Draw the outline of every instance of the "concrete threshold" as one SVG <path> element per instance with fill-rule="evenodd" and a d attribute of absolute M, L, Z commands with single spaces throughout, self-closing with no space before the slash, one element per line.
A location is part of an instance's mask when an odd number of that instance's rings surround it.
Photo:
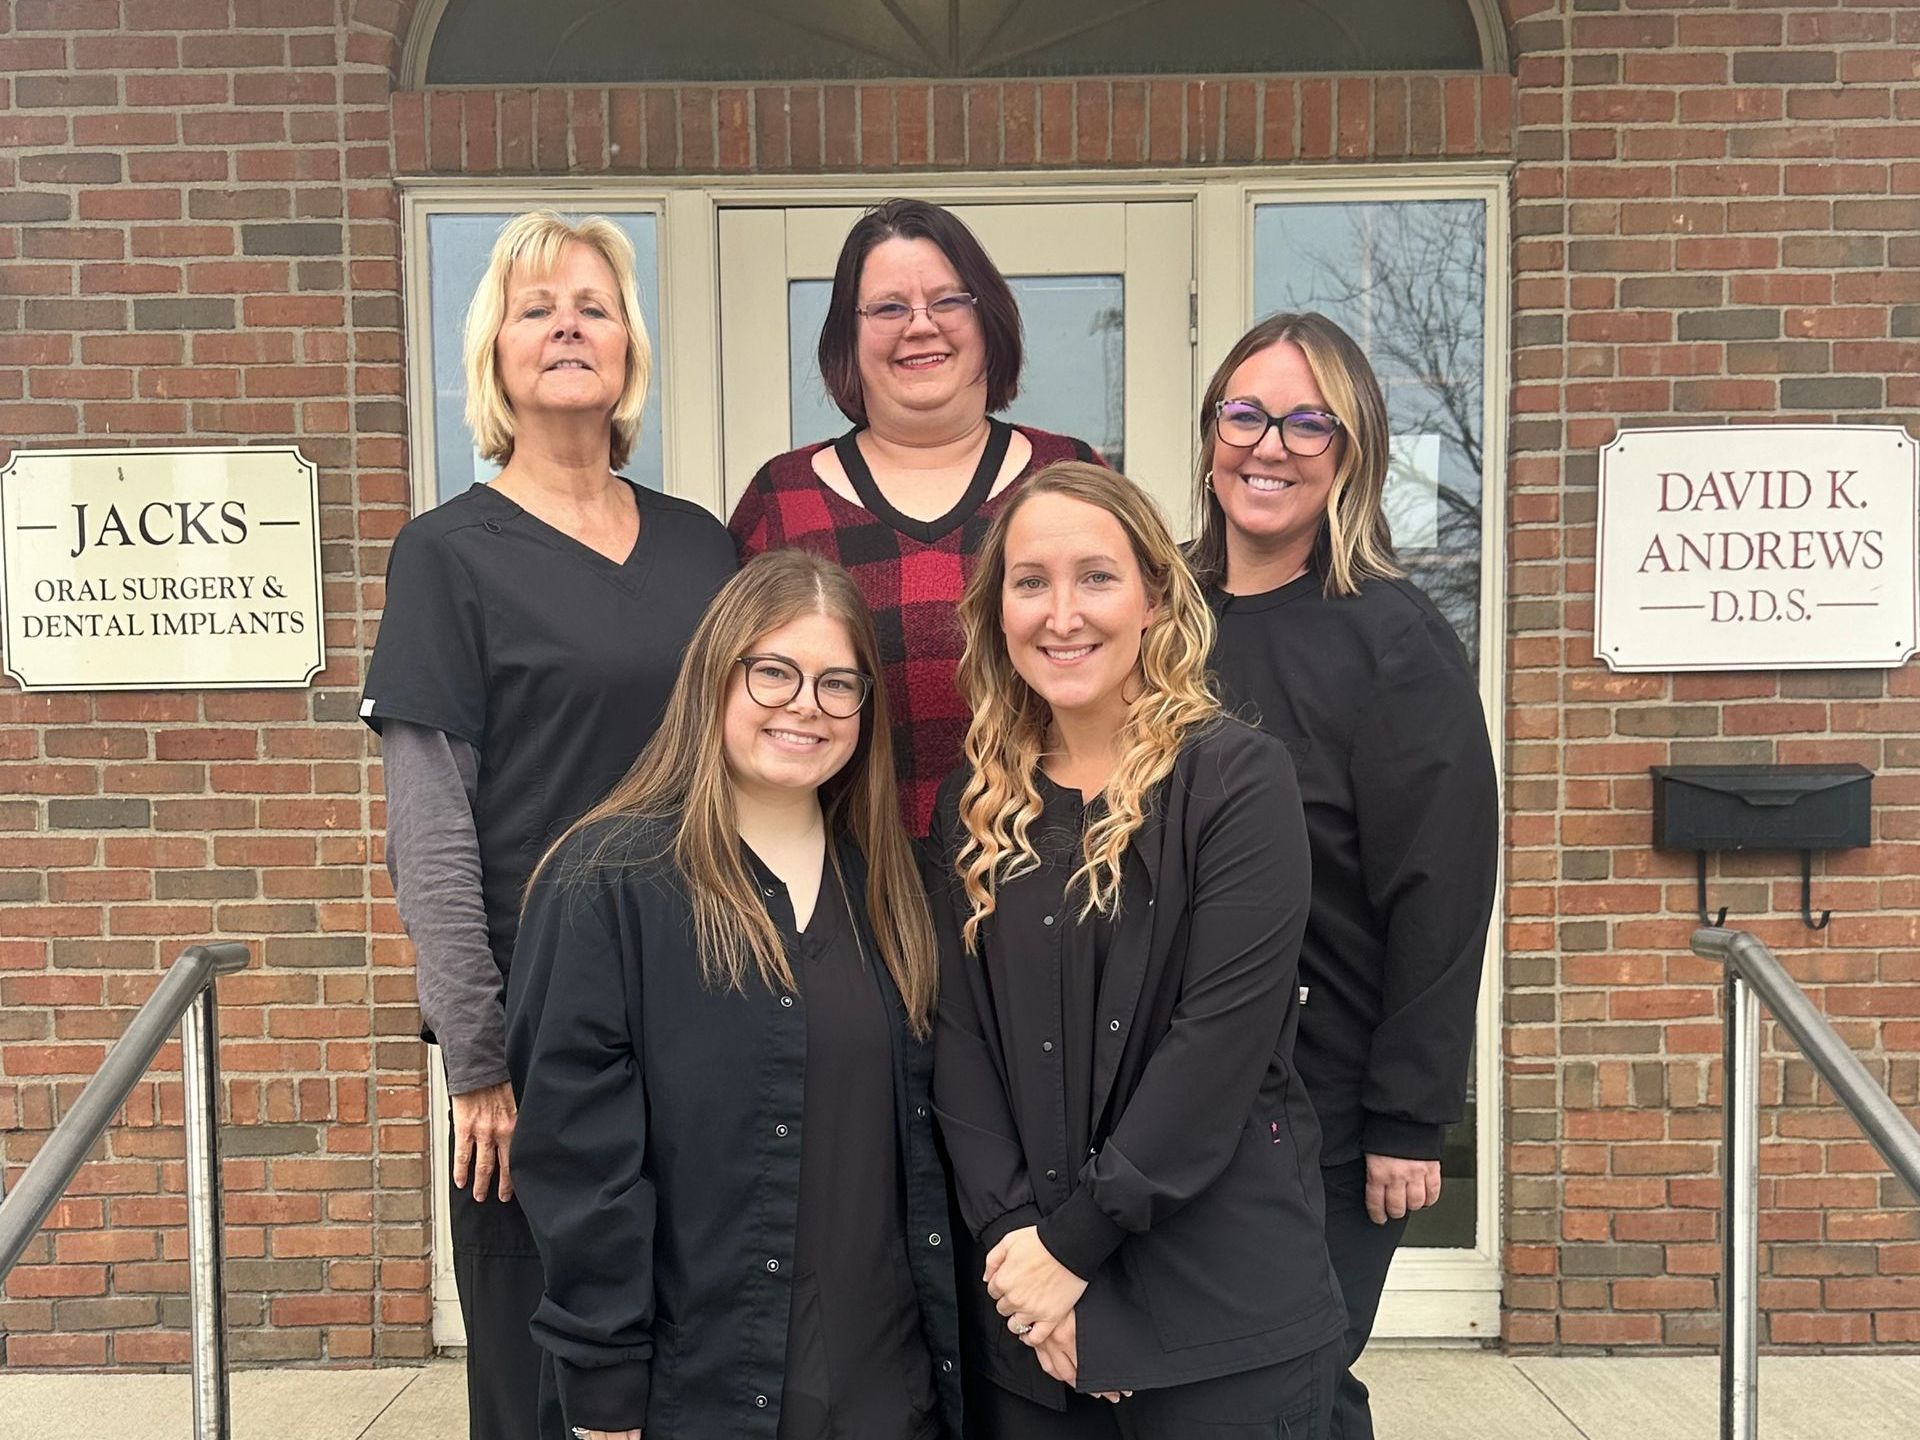
<path fill-rule="evenodd" d="M 1712 1357 L 1509 1357 L 1480 1349 L 1381 1348 L 1369 1354 L 1360 1369 L 1371 1390 L 1379 1440 L 1714 1440 L 1717 1435 L 1717 1360 Z M 233 1376 L 233 1440 L 462 1440 L 467 1430 L 462 1361 L 444 1358 L 419 1367 L 346 1370 L 248 1370 Z M 1767 1356 L 1761 1364 L 1761 1431 L 1767 1440 L 1910 1440 L 1920 1413 L 1920 1356 Z M 182 1440 L 190 1434 L 191 1390 L 186 1376 L 0 1372 L 0 1440 Z"/>

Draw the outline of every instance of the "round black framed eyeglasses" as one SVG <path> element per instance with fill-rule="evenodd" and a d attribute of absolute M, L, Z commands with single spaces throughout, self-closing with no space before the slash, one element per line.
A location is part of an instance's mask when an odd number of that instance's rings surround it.
<path fill-rule="evenodd" d="M 835 667 L 810 676 L 788 657 L 763 654 L 742 656 L 735 662 L 745 668 L 748 696 L 765 709 L 778 709 L 791 703 L 810 679 L 817 708 L 831 718 L 846 719 L 860 714 L 872 691 L 872 678 L 859 670 Z"/>

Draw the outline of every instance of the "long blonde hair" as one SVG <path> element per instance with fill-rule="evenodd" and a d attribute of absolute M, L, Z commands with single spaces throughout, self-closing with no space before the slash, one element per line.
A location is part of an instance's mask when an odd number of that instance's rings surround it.
<path fill-rule="evenodd" d="M 693 905 L 695 942 L 703 979 L 710 987 L 744 993 L 749 964 L 768 988 L 791 991 L 796 985 L 783 942 L 742 853 L 723 741 L 724 714 L 741 658 L 760 637 L 807 613 L 819 613 L 845 626 L 861 672 L 878 677 L 881 663 L 871 614 L 850 575 L 835 563 L 803 550 L 780 550 L 756 556 L 719 592 L 693 635 L 659 728 L 624 778 L 566 834 L 611 817 L 661 820 L 672 826 L 671 856 Z M 860 718 L 860 736 L 851 758 L 819 791 L 828 836 L 849 838 L 868 862 L 867 912 L 879 951 L 905 1002 L 912 1030 L 923 1039 L 929 1032 L 936 987 L 936 961 L 930 919 L 916 863 L 899 813 L 884 687 L 876 683 Z M 585 863 L 595 864 L 607 847 L 604 843 Z M 550 861 L 566 836 L 540 862 Z"/>
<path fill-rule="evenodd" d="M 467 313 L 463 342 L 463 366 L 466 379 L 465 420 L 482 457 L 504 466 L 512 457 L 515 443 L 515 420 L 499 376 L 495 347 L 506 316 L 509 283 L 517 266 L 537 277 L 552 274 L 566 245 L 577 243 L 598 254 L 611 269 L 627 337 L 625 382 L 610 417 L 609 468 L 617 471 L 626 464 L 637 440 L 650 379 L 652 351 L 637 295 L 634 245 L 615 223 L 598 215 L 571 222 L 551 210 L 535 210 L 517 216 L 500 231 Z"/>
<path fill-rule="evenodd" d="M 1384 400 L 1376 376 L 1363 351 L 1339 325 L 1317 312 L 1275 312 L 1248 329 L 1217 367 L 1202 399 L 1199 416 L 1200 444 L 1194 472 L 1194 496 L 1200 530 L 1187 556 L 1202 585 L 1221 584 L 1227 579 L 1226 516 L 1212 488 L 1212 459 L 1216 442 L 1218 406 L 1235 371 L 1251 357 L 1283 341 L 1298 345 L 1330 410 L 1342 421 L 1340 456 L 1312 556 L 1329 597 L 1355 594 L 1364 580 L 1401 576 L 1383 506 L 1388 464 L 1389 428 Z"/>
<path fill-rule="evenodd" d="M 1097 911 L 1111 915 L 1118 904 L 1125 850 L 1146 819 L 1155 787 L 1169 775 L 1184 743 L 1221 714 L 1206 668 L 1214 637 L 1214 619 L 1159 510 L 1143 490 L 1124 477 L 1092 463 L 1065 461 L 1047 467 L 1030 478 L 992 523 L 959 607 L 966 648 L 958 670 L 959 688 L 973 710 L 964 750 L 972 771 L 958 802 L 965 835 L 952 857 L 972 909 L 962 932 L 967 948 L 975 948 L 981 925 L 995 908 L 998 884 L 1039 867 L 1030 832 L 1043 807 L 1035 779 L 1051 722 L 1050 707 L 1019 675 L 1009 656 L 1001 621 L 1008 532 L 1020 507 L 1039 495 L 1056 494 L 1089 504 L 1115 517 L 1126 534 L 1156 612 L 1141 641 L 1139 672 L 1142 693 L 1131 704 L 1120 738 L 1120 758 L 1102 793 L 1106 808 L 1085 831 L 1082 862 L 1067 884 L 1083 886 L 1082 919 Z"/>

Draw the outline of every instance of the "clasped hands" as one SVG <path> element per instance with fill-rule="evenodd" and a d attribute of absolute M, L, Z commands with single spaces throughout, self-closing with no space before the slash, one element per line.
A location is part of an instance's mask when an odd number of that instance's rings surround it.
<path fill-rule="evenodd" d="M 1008 1329 L 1033 1350 L 1046 1374 L 1071 1386 L 1077 1380 L 1077 1341 L 1075 1309 L 1088 1283 L 1058 1262 L 1040 1239 L 1034 1226 L 1009 1232 L 987 1255 L 983 1279 L 1000 1315 L 1007 1317 Z M 1101 1392 L 1100 1397 L 1116 1403 L 1128 1392 Z"/>

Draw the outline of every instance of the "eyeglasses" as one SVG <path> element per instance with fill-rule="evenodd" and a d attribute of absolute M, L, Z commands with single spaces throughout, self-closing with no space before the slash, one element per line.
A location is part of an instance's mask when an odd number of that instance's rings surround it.
<path fill-rule="evenodd" d="M 1226 444 L 1241 448 L 1251 448 L 1261 443 L 1269 429 L 1278 427 L 1284 449 L 1297 458 L 1313 458 L 1324 453 L 1345 426 L 1332 412 L 1313 409 L 1296 410 L 1282 416 L 1271 416 L 1259 405 L 1250 401 L 1229 399 L 1216 402 L 1216 435 Z"/>
<path fill-rule="evenodd" d="M 898 301 L 881 301 L 862 307 L 855 307 L 855 313 L 864 316 L 872 327 L 880 333 L 895 333 L 906 329 L 915 313 L 924 313 L 941 330 L 951 330 L 965 323 L 975 310 L 977 299 L 971 293 L 957 292 L 942 297 L 922 306 L 914 306 Z"/>
<path fill-rule="evenodd" d="M 861 712 L 871 692 L 872 678 L 851 668 L 831 668 L 809 678 L 792 660 L 776 655 L 747 655 L 735 662 L 745 667 L 747 691 L 753 701 L 766 709 L 778 709 L 791 703 L 801 692 L 805 682 L 811 678 L 816 706 L 826 715 L 840 719 L 852 718 Z"/>

